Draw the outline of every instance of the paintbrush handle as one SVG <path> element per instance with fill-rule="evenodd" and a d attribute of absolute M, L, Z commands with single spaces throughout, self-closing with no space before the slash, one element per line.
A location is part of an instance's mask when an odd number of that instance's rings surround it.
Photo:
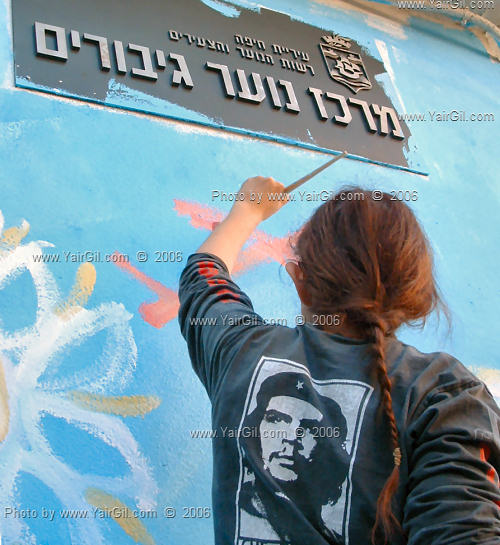
<path fill-rule="evenodd" d="M 292 191 L 321 172 L 328 167 L 334 163 L 347 155 L 347 151 L 344 151 L 339 155 L 335 157 L 326 163 L 300 179 L 286 187 L 283 192 L 288 193 Z"/>

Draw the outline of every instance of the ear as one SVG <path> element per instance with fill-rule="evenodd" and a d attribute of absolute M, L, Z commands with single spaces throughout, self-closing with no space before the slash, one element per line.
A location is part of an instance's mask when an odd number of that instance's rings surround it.
<path fill-rule="evenodd" d="M 288 261 L 285 265 L 285 268 L 287 272 L 292 279 L 296 288 L 299 297 L 302 303 L 306 306 L 310 306 L 312 301 L 309 293 L 305 284 L 304 278 L 304 274 L 302 270 L 298 264 L 292 261 Z"/>

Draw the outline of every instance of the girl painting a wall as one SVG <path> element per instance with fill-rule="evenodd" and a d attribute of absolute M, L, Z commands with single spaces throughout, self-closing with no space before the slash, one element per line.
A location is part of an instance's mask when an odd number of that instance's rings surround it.
<path fill-rule="evenodd" d="M 500 411 L 486 385 L 455 358 L 443 352 L 423 353 L 397 339 L 396 332 L 401 325 L 422 322 L 436 309 L 447 311 L 434 281 L 432 256 L 428 240 L 409 206 L 385 193 L 380 201 L 359 188 L 344 189 L 318 207 L 291 244 L 298 259 L 285 265 L 299 296 L 305 323 L 294 328 L 266 323 L 230 276 L 239 251 L 257 225 L 280 209 L 288 200 L 264 199 L 258 204 L 246 198 L 235 203 L 228 215 L 189 259 L 181 275 L 179 323 L 195 370 L 211 399 L 213 430 L 234 429 L 235 434 L 216 434 L 213 440 L 214 463 L 213 486 L 215 541 L 218 545 L 257 545 L 288 544 L 307 545 L 383 543 L 421 545 L 478 543 L 492 545 L 500 541 L 500 497 L 498 475 L 500 468 Z M 283 192 L 284 185 L 270 178 L 249 178 L 239 190 L 248 198 L 252 191 L 267 194 Z M 355 191 L 363 199 L 350 199 Z"/>

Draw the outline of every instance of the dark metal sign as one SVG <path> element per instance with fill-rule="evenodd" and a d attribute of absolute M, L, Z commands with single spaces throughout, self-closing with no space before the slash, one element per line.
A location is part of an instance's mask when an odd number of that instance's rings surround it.
<path fill-rule="evenodd" d="M 117 0 L 12 0 L 16 85 L 101 103 L 214 126 L 310 148 L 337 151 L 347 149 L 350 156 L 410 170 L 404 153 L 410 133 L 405 123 L 399 119 L 393 105 L 375 76 L 384 73 L 383 64 L 361 49 L 354 39 L 308 25 L 271 10 L 255 11 L 196 0 L 178 2 L 159 0 L 121 2 Z"/>

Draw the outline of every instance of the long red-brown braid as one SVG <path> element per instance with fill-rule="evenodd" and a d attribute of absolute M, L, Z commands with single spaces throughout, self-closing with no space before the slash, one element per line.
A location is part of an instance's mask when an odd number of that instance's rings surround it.
<path fill-rule="evenodd" d="M 385 328 L 382 320 L 378 320 L 377 323 L 373 323 L 369 329 L 370 338 L 373 342 L 373 347 L 374 363 L 381 390 L 381 398 L 380 402 L 388 421 L 392 448 L 393 452 L 400 453 L 394 449 L 399 449 L 399 435 L 393 410 L 391 392 L 392 385 L 388 375 L 385 360 Z M 378 527 L 382 526 L 384 537 L 384 545 L 391 536 L 395 529 L 401 530 L 401 526 L 398 520 L 392 511 L 391 500 L 398 486 L 399 480 L 399 465 L 395 463 L 394 467 L 381 492 L 378 498 L 375 524 L 372 530 L 371 537 L 372 543 L 375 543 L 376 532 Z"/>
<path fill-rule="evenodd" d="M 400 522 L 392 512 L 392 498 L 398 488 L 401 453 L 398 430 L 392 404 L 391 390 L 392 386 L 386 367 L 385 338 L 396 331 L 402 324 L 425 325 L 426 317 L 435 309 L 442 310 L 449 321 L 449 312 L 441 298 L 434 278 L 432 252 L 429 242 L 412 210 L 402 201 L 394 201 L 390 194 L 384 192 L 382 200 L 374 200 L 371 192 L 358 187 L 349 187 L 339 191 L 336 196 L 321 205 L 301 229 L 292 245 L 305 278 L 307 305 L 317 314 L 343 314 L 348 325 L 358 330 L 359 336 L 369 339 L 374 368 L 380 388 L 379 416 L 383 415 L 387 421 L 394 466 L 379 496 L 371 538 L 373 544 L 380 529 L 384 535 L 385 545 L 396 530 L 402 531 Z M 406 498 L 400 498 L 403 505 Z"/>

